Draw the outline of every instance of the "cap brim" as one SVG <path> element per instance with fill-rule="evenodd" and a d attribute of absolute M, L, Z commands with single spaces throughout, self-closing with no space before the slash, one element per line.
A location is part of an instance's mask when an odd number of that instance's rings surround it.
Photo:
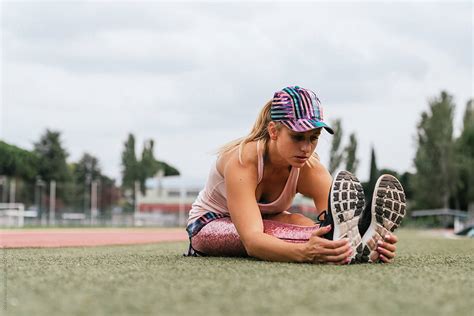
<path fill-rule="evenodd" d="M 328 133 L 333 134 L 334 134 L 334 130 L 330 127 L 324 122 L 312 119 L 298 119 L 300 120 L 295 120 L 281 121 L 282 125 L 283 124 L 290 129 L 296 132 L 305 132 L 313 129 L 320 128 L 324 128 Z"/>

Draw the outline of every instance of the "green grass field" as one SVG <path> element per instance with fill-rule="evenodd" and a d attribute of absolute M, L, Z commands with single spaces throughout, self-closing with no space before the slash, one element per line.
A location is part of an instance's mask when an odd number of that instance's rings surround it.
<path fill-rule="evenodd" d="M 400 232 L 398 257 L 395 263 L 387 265 L 379 264 L 367 265 L 333 266 L 302 264 L 273 263 L 241 258 L 191 258 L 181 256 L 186 249 L 186 242 L 146 245 L 80 248 L 42 249 L 2 249 L 1 304 L 3 315 L 234 315 L 373 315 L 474 315 L 474 239 L 448 239 L 431 236 L 425 232 L 406 230 Z"/>

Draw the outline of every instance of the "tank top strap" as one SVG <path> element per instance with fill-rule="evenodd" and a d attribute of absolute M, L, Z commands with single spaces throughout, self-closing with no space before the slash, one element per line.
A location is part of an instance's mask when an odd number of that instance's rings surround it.
<path fill-rule="evenodd" d="M 258 171 L 258 183 L 260 183 L 263 177 L 264 165 L 263 152 L 262 147 L 260 143 L 260 140 L 257 141 L 257 145 Z"/>

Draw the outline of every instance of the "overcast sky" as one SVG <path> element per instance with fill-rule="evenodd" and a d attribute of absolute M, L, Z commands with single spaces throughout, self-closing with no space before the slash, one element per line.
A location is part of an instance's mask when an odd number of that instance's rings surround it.
<path fill-rule="evenodd" d="M 86 152 L 98 156 L 104 173 L 119 180 L 121 155 L 128 133 L 133 133 L 137 141 L 137 154 L 141 155 L 142 143 L 149 138 L 155 139 L 155 156 L 177 167 L 183 173 L 180 182 L 190 185 L 202 185 L 215 158 L 214 152 L 222 143 L 247 134 L 263 104 L 272 97 L 275 91 L 289 85 L 298 85 L 314 90 L 322 101 L 326 120 L 342 119 L 346 142 L 351 131 L 357 134 L 360 164 L 357 174 L 364 181 L 368 176 L 371 143 L 376 147 L 378 165 L 400 171 L 413 170 L 416 126 L 422 112 L 428 109 L 428 100 L 444 89 L 455 96 L 457 133 L 467 100 L 473 95 L 473 2 L 303 2 L 296 4 L 288 2 L 190 3 L 88 1 L 84 2 L 3 2 L 1 6 L 1 90 L 0 139 L 29 150 L 47 128 L 61 131 L 63 143 L 69 154 L 69 162 L 76 161 Z M 330 135 L 324 134 L 317 150 L 327 165 L 331 140 Z"/>

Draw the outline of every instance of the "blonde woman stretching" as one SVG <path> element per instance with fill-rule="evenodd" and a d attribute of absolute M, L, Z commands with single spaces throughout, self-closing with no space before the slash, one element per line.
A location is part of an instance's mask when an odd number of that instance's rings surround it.
<path fill-rule="evenodd" d="M 319 137 L 323 129 L 333 135 L 333 131 L 323 120 L 321 104 L 314 92 L 297 86 L 291 86 L 276 92 L 273 98 L 264 106 L 250 134 L 222 147 L 215 164 L 211 169 L 206 185 L 197 198 L 189 214 L 187 229 L 190 239 L 189 255 L 234 256 L 248 256 L 271 261 L 342 264 L 365 262 L 391 262 L 395 256 L 397 237 L 391 233 L 398 227 L 405 213 L 405 195 L 398 179 L 388 175 L 381 176 L 377 182 L 372 201 L 366 208 L 362 186 L 355 176 L 346 171 L 339 172 L 333 180 L 315 152 Z M 296 192 L 312 198 L 319 216 L 317 223 L 304 215 L 288 212 Z"/>

